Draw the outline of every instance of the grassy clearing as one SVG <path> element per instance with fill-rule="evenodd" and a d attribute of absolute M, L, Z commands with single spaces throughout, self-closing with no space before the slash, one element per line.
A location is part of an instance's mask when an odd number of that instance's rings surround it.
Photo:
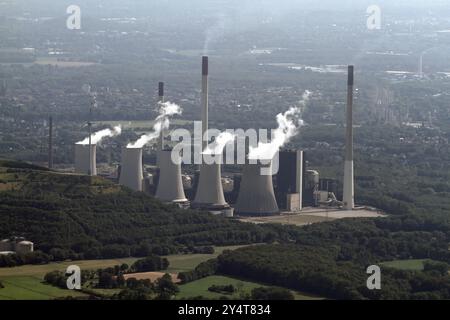
<path fill-rule="evenodd" d="M 205 261 L 215 258 L 221 254 L 225 250 L 234 250 L 245 246 L 226 246 L 222 247 L 215 247 L 215 254 L 194 254 L 174 255 L 165 257 L 169 260 L 169 267 L 167 271 L 171 273 L 177 273 L 185 271 L 189 271 L 195 269 L 196 266 Z"/>
<path fill-rule="evenodd" d="M 0 300 L 12 300 L 16 299 L 23 300 L 45 300 L 68 296 L 84 296 L 84 294 L 61 289 L 42 283 L 44 277 L 46 273 L 56 270 L 64 272 L 69 265 L 77 265 L 83 270 L 93 270 L 111 267 L 125 263 L 131 266 L 138 258 L 126 258 L 122 259 L 88 260 L 59 262 L 42 265 L 28 265 L 10 268 L 0 268 L 0 279 L 6 288 L 0 290 Z M 225 250 L 233 250 L 243 246 L 227 246 L 225 247 L 215 247 L 215 254 L 192 254 L 167 256 L 170 266 L 167 272 L 171 273 L 175 273 L 192 270 L 200 263 L 218 256 Z M 98 289 L 88 288 L 95 292 L 106 295 L 111 295 L 120 292 L 120 290 L 112 289 Z"/>
<path fill-rule="evenodd" d="M 70 296 L 74 297 L 87 296 L 80 292 L 65 290 L 42 283 L 42 279 L 40 277 L 30 276 L 18 276 L 14 277 L 2 278 L 2 282 L 5 287 L 6 288 L 0 289 L 0 300 L 46 300 Z"/>
<path fill-rule="evenodd" d="M 201 296 L 207 299 L 218 299 L 223 296 L 225 296 L 231 299 L 239 299 L 242 294 L 250 294 L 253 289 L 259 287 L 267 287 L 267 285 L 263 285 L 258 283 L 237 279 L 225 276 L 210 276 L 199 280 L 179 286 L 180 291 L 176 299 L 186 299 Z M 231 285 L 238 289 L 234 294 L 228 294 L 216 293 L 208 291 L 208 288 L 214 285 Z M 297 292 L 293 292 L 296 300 L 317 300 L 322 298 L 310 296 Z"/>
<path fill-rule="evenodd" d="M 125 258 L 123 259 L 92 260 L 70 261 L 63 262 L 57 263 L 52 263 L 44 265 L 28 265 L 10 268 L 0 268 L 0 279 L 5 279 L 6 277 L 27 276 L 32 276 L 37 277 L 42 279 L 46 273 L 56 270 L 62 271 L 66 270 L 68 266 L 73 265 L 77 265 L 83 270 L 88 270 L 111 267 L 117 265 L 121 264 L 126 263 L 130 265 L 139 258 Z"/>
<path fill-rule="evenodd" d="M 413 259 L 409 260 L 399 260 L 389 261 L 381 263 L 382 266 L 398 269 L 412 271 L 423 271 L 424 267 L 424 263 L 427 261 L 431 261 L 432 260 L 422 259 Z"/>

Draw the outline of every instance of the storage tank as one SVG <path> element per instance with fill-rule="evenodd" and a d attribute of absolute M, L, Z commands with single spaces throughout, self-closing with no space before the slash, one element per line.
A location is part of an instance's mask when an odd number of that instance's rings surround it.
<path fill-rule="evenodd" d="M 94 144 L 91 145 L 87 144 L 75 144 L 75 172 L 79 174 L 84 174 L 89 175 L 90 172 L 93 176 L 97 175 L 96 160 L 96 145 Z"/>
<path fill-rule="evenodd" d="M 122 149 L 122 161 L 120 173 L 119 184 L 120 184 L 129 188 L 136 191 L 143 191 L 143 166 L 142 159 L 143 153 L 142 148 L 126 148 L 126 147 Z"/>

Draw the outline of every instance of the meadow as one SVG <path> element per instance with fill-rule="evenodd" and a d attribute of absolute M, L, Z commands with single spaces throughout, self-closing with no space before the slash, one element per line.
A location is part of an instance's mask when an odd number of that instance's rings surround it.
<path fill-rule="evenodd" d="M 46 273 L 56 270 L 64 272 L 69 265 L 77 265 L 83 270 L 96 270 L 111 267 L 125 263 L 129 265 L 133 264 L 138 258 L 125 258 L 121 259 L 89 260 L 59 262 L 42 265 L 28 265 L 10 268 L 0 268 L 0 280 L 6 288 L 0 289 L 0 300 L 45 300 L 71 296 L 75 297 L 86 296 L 86 294 L 79 292 L 63 290 L 43 283 L 43 279 Z M 192 270 L 200 263 L 218 256 L 225 250 L 233 250 L 243 246 L 226 246 L 222 247 L 215 247 L 215 254 L 183 254 L 167 256 L 170 263 L 169 269 L 166 271 L 170 273 L 175 273 Z M 117 290 L 94 289 L 94 291 L 105 295 L 117 293 Z"/>

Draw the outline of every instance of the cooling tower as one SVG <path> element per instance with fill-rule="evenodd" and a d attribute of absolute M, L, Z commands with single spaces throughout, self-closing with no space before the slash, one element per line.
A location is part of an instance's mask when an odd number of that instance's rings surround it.
<path fill-rule="evenodd" d="M 164 150 L 159 153 L 160 158 L 159 173 L 159 181 L 155 197 L 165 202 L 183 203 L 188 201 L 185 195 L 183 187 L 181 172 L 181 161 L 178 161 L 175 164 L 172 160 L 172 151 Z M 179 154 L 175 156 L 179 159 Z"/>
<path fill-rule="evenodd" d="M 75 172 L 80 174 L 84 174 L 88 175 L 90 172 L 93 176 L 97 175 L 96 162 L 96 145 L 91 145 L 91 148 L 87 143 L 86 145 L 82 144 L 75 144 Z"/>
<path fill-rule="evenodd" d="M 122 148 L 122 160 L 120 176 L 118 183 L 129 188 L 136 191 L 142 191 L 143 181 L 143 168 L 142 159 L 143 153 L 142 148 Z"/>
<path fill-rule="evenodd" d="M 246 164 L 243 171 L 238 198 L 235 207 L 235 212 L 239 215 L 253 215 L 258 216 L 278 214 L 280 211 L 275 198 L 272 179 L 272 175 L 261 175 L 261 169 L 265 167 L 270 168 L 272 163 L 264 165 L 258 162 L 257 164 Z"/>
<path fill-rule="evenodd" d="M 225 208 L 229 207 L 225 200 L 223 189 L 221 181 L 221 168 L 220 164 L 201 164 L 200 167 L 200 173 L 198 185 L 196 194 L 195 199 L 193 203 L 193 208 L 210 209 L 218 209 Z"/>
<path fill-rule="evenodd" d="M 353 96 L 354 74 L 354 67 L 349 65 L 348 70 L 348 91 L 347 95 L 346 126 L 346 149 L 344 171 L 343 201 L 344 208 L 351 211 L 354 207 L 354 175 L 353 152 Z"/>

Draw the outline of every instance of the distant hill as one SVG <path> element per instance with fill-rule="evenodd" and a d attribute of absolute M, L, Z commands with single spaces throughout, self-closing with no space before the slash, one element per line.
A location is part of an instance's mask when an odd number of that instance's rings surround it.
<path fill-rule="evenodd" d="M 179 209 L 173 206 L 165 205 L 152 197 L 142 193 L 134 192 L 102 178 L 67 174 L 62 174 L 31 165 L 19 162 L 0 160 L 0 237 L 23 236 L 34 242 L 37 249 L 47 252 L 55 248 L 81 253 L 86 257 L 119 257 L 146 251 L 156 251 L 160 253 L 167 253 L 194 246 L 243 244 L 262 242 L 280 237 L 278 231 L 274 231 L 272 227 L 241 223 L 237 221 L 201 212 Z"/>

